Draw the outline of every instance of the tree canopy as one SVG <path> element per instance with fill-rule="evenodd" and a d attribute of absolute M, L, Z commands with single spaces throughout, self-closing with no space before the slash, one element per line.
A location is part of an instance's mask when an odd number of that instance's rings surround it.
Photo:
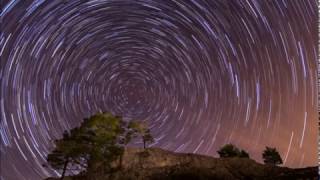
<path fill-rule="evenodd" d="M 112 170 L 111 163 L 120 158 L 120 167 L 125 146 L 130 142 L 132 138 L 140 136 L 142 137 L 144 144 L 153 140 L 149 129 L 139 121 L 126 122 L 119 116 L 115 116 L 110 113 L 99 113 L 84 120 L 79 127 L 73 128 L 70 132 L 64 131 L 63 138 L 55 141 L 55 147 L 52 152 L 48 154 L 47 159 L 48 165 L 61 172 L 61 180 L 65 176 L 67 172 L 72 172 L 71 169 L 79 172 L 84 171 L 94 173 L 99 167 L 103 172 Z"/>

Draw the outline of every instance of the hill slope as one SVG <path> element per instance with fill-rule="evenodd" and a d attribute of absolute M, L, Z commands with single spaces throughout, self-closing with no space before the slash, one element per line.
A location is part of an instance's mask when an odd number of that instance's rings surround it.
<path fill-rule="evenodd" d="M 300 169 L 293 169 L 282 167 L 276 167 L 259 164 L 253 160 L 245 158 L 224 158 L 224 159 L 194 154 L 176 153 L 157 148 L 151 148 L 146 151 L 139 148 L 127 148 L 123 157 L 122 169 L 110 174 L 96 173 L 88 177 L 70 177 L 67 179 L 84 180 L 88 179 L 97 180 L 111 179 L 118 180 L 162 180 L 166 179 L 173 180 L 179 179 L 186 180 L 227 179 L 246 179 L 244 180 L 257 179 L 273 180 L 280 179 L 318 179 L 317 174 L 317 168 L 313 167 Z M 114 164 L 115 167 L 118 164 Z"/>

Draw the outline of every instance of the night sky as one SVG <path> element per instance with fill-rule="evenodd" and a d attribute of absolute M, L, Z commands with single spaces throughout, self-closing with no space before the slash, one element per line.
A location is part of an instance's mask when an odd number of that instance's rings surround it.
<path fill-rule="evenodd" d="M 317 94 L 316 90 L 317 34 L 317 2 L 313 0 L 232 0 L 103 0 L 13 0 L 1 2 L 1 15 L 2 21 L 0 45 L 0 86 L 1 180 L 37 180 L 47 176 L 54 176 L 55 172 L 42 167 L 46 156 L 53 148 L 53 140 L 61 137 L 63 131 L 79 125 L 82 119 L 98 112 L 107 111 L 123 116 L 127 120 L 135 119 L 146 120 L 149 124 L 156 141 L 152 146 L 180 152 L 199 153 L 217 157 L 217 149 L 227 143 L 232 143 L 249 152 L 252 158 L 260 162 L 263 149 L 267 146 L 277 147 L 286 166 L 293 167 L 313 166 L 317 164 Z"/>

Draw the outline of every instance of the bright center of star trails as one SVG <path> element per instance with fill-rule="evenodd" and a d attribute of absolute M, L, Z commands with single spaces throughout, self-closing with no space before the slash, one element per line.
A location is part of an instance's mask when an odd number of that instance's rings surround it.
<path fill-rule="evenodd" d="M 317 161 L 316 62 L 317 58 L 317 0 L 193 0 L 189 1 L 181 0 L 104 0 L 74 0 L 62 1 L 40 0 L 30 1 L 9 0 L 2 3 L 1 12 L 2 24 L 0 40 L 0 88 L 1 180 L 36 180 L 57 174 L 52 170 L 42 167 L 46 157 L 53 147 L 53 140 L 61 137 L 63 132 L 79 125 L 83 118 L 102 111 L 109 111 L 122 116 L 127 120 L 136 119 L 146 120 L 156 141 L 151 145 L 178 152 L 189 152 L 217 156 L 216 150 L 228 142 L 248 151 L 253 159 L 260 162 L 263 149 L 267 146 L 276 147 L 284 161 L 284 165 L 290 167 L 303 167 L 316 165 Z"/>

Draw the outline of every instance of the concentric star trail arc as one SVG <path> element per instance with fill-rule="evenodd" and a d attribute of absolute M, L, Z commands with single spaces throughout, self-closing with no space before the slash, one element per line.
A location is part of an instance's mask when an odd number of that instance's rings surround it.
<path fill-rule="evenodd" d="M 0 60 L 1 162 L 2 167 L 1 180 L 40 179 L 58 173 L 42 167 L 48 153 L 52 150 L 53 140 L 61 137 L 63 131 L 79 125 L 82 119 L 97 112 L 108 111 L 122 116 L 129 120 L 134 119 L 146 120 L 149 124 L 156 141 L 151 145 L 179 152 L 189 152 L 217 156 L 216 152 L 223 144 L 230 143 L 248 151 L 253 159 L 261 162 L 261 154 L 265 146 L 276 147 L 285 161 L 285 166 L 294 167 L 304 167 L 316 164 L 316 76 L 317 4 L 315 0 L 214 0 L 167 1 L 153 0 L 70 0 L 66 1 L 32 0 L 21 1 L 11 0 L 3 3 L 1 15 L 2 20 L 0 47 L 1 62 Z"/>

